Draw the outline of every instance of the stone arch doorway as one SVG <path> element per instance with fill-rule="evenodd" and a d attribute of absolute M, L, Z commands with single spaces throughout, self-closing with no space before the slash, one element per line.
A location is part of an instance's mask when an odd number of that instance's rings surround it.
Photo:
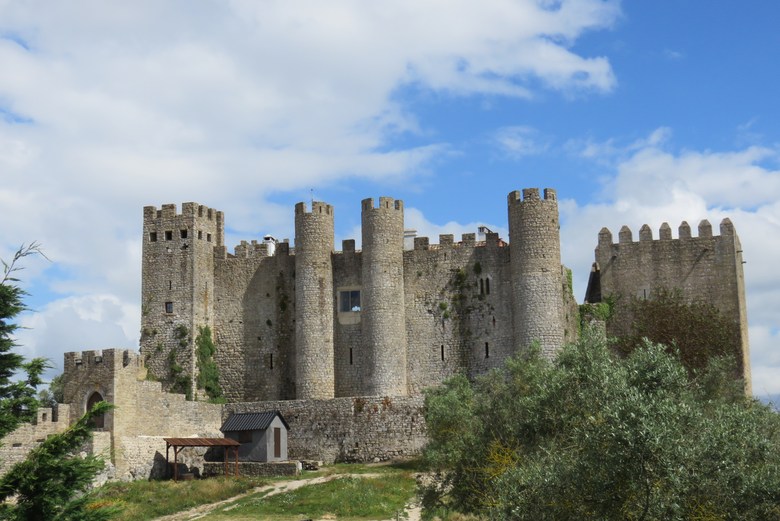
<path fill-rule="evenodd" d="M 103 397 L 100 393 L 96 391 L 91 394 L 87 402 L 86 409 L 88 411 L 92 409 L 94 405 L 101 401 L 105 401 Z M 94 417 L 92 421 L 94 428 L 99 429 L 104 429 L 105 419 L 102 413 L 101 415 Z"/>

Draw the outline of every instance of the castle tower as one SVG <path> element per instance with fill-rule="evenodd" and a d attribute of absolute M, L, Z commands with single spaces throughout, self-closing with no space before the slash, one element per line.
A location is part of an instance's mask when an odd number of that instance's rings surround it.
<path fill-rule="evenodd" d="M 545 356 L 552 358 L 564 342 L 564 328 L 561 312 L 562 300 L 562 281 L 558 211 L 556 192 L 546 187 L 543 200 L 538 189 L 523 189 L 522 198 L 517 190 L 508 194 L 508 203 L 510 247 L 510 268 L 513 291 L 512 303 L 513 313 L 514 349 L 518 351 L 527 348 L 533 341 L 538 341 Z"/>
<path fill-rule="evenodd" d="M 153 206 L 145 206 L 143 223 L 141 349 L 150 373 L 163 384 L 165 389 L 188 393 L 194 392 L 197 372 L 194 344 L 200 326 L 213 326 L 214 248 L 224 246 L 224 217 L 222 213 L 195 203 L 183 203 L 181 214 L 176 213 L 176 204 L 165 204 L 160 210 Z"/>
<path fill-rule="evenodd" d="M 361 319 L 363 344 L 369 353 L 369 372 L 367 386 L 367 395 L 407 395 L 406 364 L 406 351 L 407 347 L 405 319 L 403 266 L 403 241 L 404 235 L 403 202 L 387 197 L 380 197 L 378 209 L 374 207 L 374 200 L 370 198 L 362 200 L 362 282 Z"/>
<path fill-rule="evenodd" d="M 295 205 L 295 312 L 296 324 L 295 331 L 296 359 L 296 399 L 328 399 L 334 397 L 334 388 L 333 279 L 331 256 L 334 248 L 334 218 L 332 206 L 321 202 L 312 202 L 312 212 L 308 212 L 304 202 Z"/>

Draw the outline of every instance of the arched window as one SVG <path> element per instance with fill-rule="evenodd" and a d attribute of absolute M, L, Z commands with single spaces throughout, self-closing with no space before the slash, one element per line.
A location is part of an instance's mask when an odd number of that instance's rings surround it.
<path fill-rule="evenodd" d="M 86 407 L 87 411 L 91 410 L 97 403 L 104 400 L 103 396 L 98 392 L 94 392 L 88 399 Z M 92 421 L 94 428 L 99 429 L 104 429 L 104 415 L 95 416 Z"/>

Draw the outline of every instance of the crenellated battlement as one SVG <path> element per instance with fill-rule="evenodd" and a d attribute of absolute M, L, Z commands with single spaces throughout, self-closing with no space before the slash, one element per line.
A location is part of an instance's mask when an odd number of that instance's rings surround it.
<path fill-rule="evenodd" d="M 414 251 L 460 248 L 504 247 L 507 244 L 500 238 L 498 233 L 490 232 L 486 234 L 486 241 L 477 241 L 475 233 L 465 233 L 461 235 L 461 241 L 455 243 L 453 234 L 445 234 L 439 235 L 439 244 L 431 243 L 429 237 L 414 237 Z"/>
<path fill-rule="evenodd" d="M 182 204 L 182 209 L 181 213 L 177 213 L 177 204 L 163 204 L 159 210 L 154 206 L 145 206 L 143 210 L 145 224 L 160 219 L 174 219 L 180 217 L 203 218 L 209 221 L 221 221 L 225 218 L 223 212 L 208 207 L 194 202 L 186 202 Z"/>
<path fill-rule="evenodd" d="M 382 211 L 392 210 L 401 211 L 403 210 L 403 200 L 396 200 L 391 197 L 385 197 L 383 196 L 379 198 L 379 205 L 375 207 L 373 198 L 367 198 L 362 200 L 361 205 L 363 212 L 371 211 L 375 210 Z"/>
<path fill-rule="evenodd" d="M 269 250 L 269 245 L 263 242 L 259 242 L 256 240 L 252 240 L 249 242 L 242 240 L 239 245 L 234 246 L 234 256 L 237 258 L 248 258 L 267 257 L 271 256 L 271 252 Z"/>
<path fill-rule="evenodd" d="M 736 234 L 733 224 L 729 218 L 724 218 L 720 224 L 720 235 L 713 235 L 712 224 L 706 219 L 701 220 L 698 226 L 698 236 L 693 237 L 691 233 L 691 226 L 684 220 L 678 228 L 678 239 L 673 239 L 670 225 L 666 222 L 662 223 L 658 231 L 658 239 L 654 239 L 652 230 L 648 224 L 643 224 L 639 231 L 638 240 L 639 243 L 649 242 L 696 239 L 718 237 L 734 237 Z M 633 238 L 633 232 L 627 225 L 623 225 L 618 234 L 618 244 L 629 244 L 635 242 Z M 613 235 L 609 229 L 605 227 L 600 230 L 598 237 L 599 246 L 608 246 L 614 244 Z"/>
<path fill-rule="evenodd" d="M 333 206 L 329 204 L 323 202 L 317 201 L 313 201 L 312 204 L 311 211 L 307 211 L 307 206 L 305 202 L 300 202 L 296 203 L 295 208 L 295 215 L 310 214 L 319 215 L 323 214 L 333 216 Z"/>
<path fill-rule="evenodd" d="M 131 365 L 142 366 L 144 362 L 138 353 L 128 349 L 104 349 L 100 350 L 89 350 L 64 353 L 64 365 L 65 371 L 76 368 L 93 368 L 97 367 L 110 368 L 121 368 Z"/>
<path fill-rule="evenodd" d="M 550 188 L 545 188 L 543 191 L 543 200 L 540 196 L 540 190 L 537 188 L 526 188 L 521 191 L 516 190 L 509 193 L 507 199 L 509 205 L 516 204 L 521 204 L 525 202 L 538 201 L 557 201 L 557 194 L 555 190 Z"/>

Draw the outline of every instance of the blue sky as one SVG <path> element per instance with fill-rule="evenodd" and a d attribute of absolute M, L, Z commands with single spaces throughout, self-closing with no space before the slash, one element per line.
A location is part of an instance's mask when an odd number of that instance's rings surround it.
<path fill-rule="evenodd" d="M 526 187 L 556 187 L 561 209 L 563 262 L 574 270 L 576 297 L 582 299 L 599 228 L 650 225 L 655 232 L 667 220 L 675 231 L 680 222 L 732 218 L 745 250 L 754 392 L 758 395 L 779 394 L 780 274 L 773 266 L 780 255 L 780 135 L 777 92 L 780 4 L 769 2 L 691 1 L 623 2 L 594 0 L 298 1 L 181 2 L 0 2 L 0 209 L 0 256 L 8 258 L 21 242 L 40 241 L 51 261 L 29 260 L 22 275 L 34 310 L 25 314 L 19 340 L 26 355 L 48 356 L 60 366 L 63 351 L 137 346 L 140 317 L 140 241 L 142 206 L 196 201 L 225 211 L 229 246 L 267 234 L 292 238 L 293 203 L 313 197 L 335 205 L 337 240 L 359 237 L 359 201 L 385 194 L 405 201 L 407 226 L 424 235 L 471 232 L 482 223 L 506 235 L 506 193 Z"/>

